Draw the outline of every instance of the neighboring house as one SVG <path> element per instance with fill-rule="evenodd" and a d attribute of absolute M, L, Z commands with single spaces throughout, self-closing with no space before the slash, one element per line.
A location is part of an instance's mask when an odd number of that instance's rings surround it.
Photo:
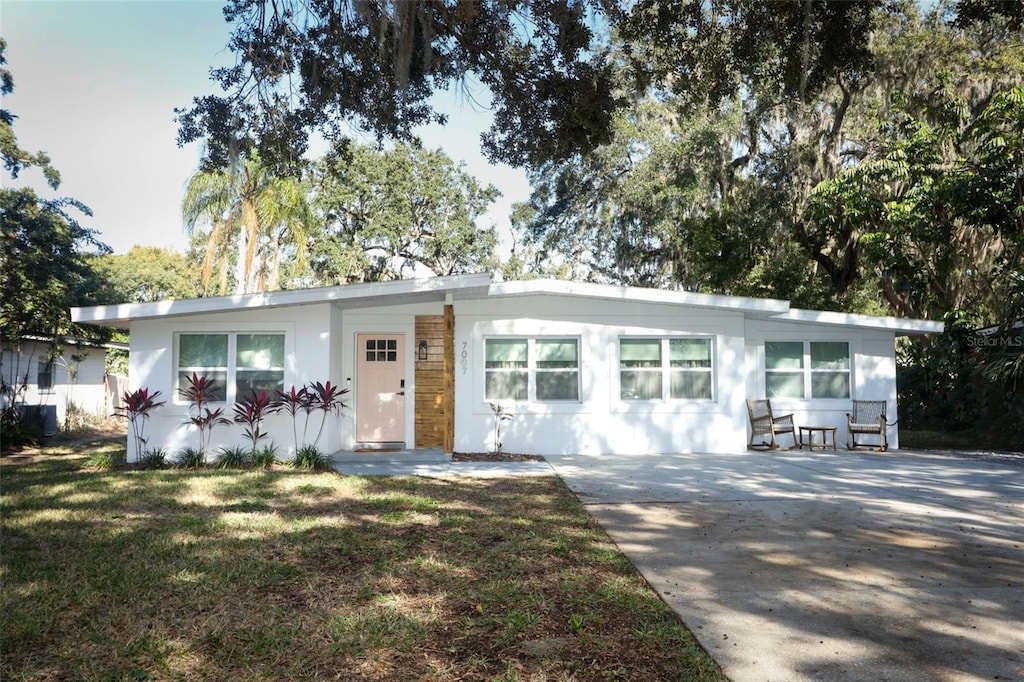
<path fill-rule="evenodd" d="M 514 413 L 502 436 L 505 451 L 532 453 L 628 454 L 650 452 L 736 452 L 746 449 L 748 426 L 745 399 L 769 396 L 778 413 L 795 413 L 797 425 L 837 425 L 839 443 L 845 438 L 845 415 L 854 399 L 886 399 L 890 423 L 897 421 L 895 337 L 942 331 L 943 323 L 793 309 L 784 301 L 545 280 L 496 282 L 486 275 L 468 275 L 225 297 L 72 309 L 73 321 L 131 329 L 130 386 L 160 390 L 168 402 L 156 411 L 146 428 L 150 445 L 174 452 L 196 444 L 195 431 L 183 425 L 189 408 L 177 391 L 192 371 L 218 378 L 225 386 L 225 411 L 251 387 L 284 388 L 329 380 L 351 390 L 340 421 L 326 433 L 319 447 L 326 452 L 388 446 L 468 452 L 493 450 L 493 416 L 489 403 L 499 403 Z M 291 418 L 279 413 L 265 422 L 279 448 L 293 452 Z M 215 428 L 211 448 L 242 443 L 240 425 Z M 899 447 L 895 423 L 888 434 L 891 447 Z"/>
<path fill-rule="evenodd" d="M 128 350 L 128 345 L 121 343 L 98 343 L 72 338 L 53 339 L 41 336 L 23 336 L 16 346 L 3 345 L 0 349 L 0 380 L 4 389 L 0 394 L 0 407 L 5 407 L 13 400 L 33 411 L 39 410 L 43 413 L 45 434 L 51 435 L 66 423 L 68 410 L 76 410 L 80 415 L 102 419 L 110 416 L 119 398 L 117 376 L 107 376 L 107 351 L 114 349 Z"/>

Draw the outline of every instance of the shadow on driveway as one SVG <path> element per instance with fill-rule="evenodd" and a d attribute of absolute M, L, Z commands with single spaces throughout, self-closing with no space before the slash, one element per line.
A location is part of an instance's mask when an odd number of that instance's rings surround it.
<path fill-rule="evenodd" d="M 673 607 L 733 680 L 916 680 L 1024 680 L 1024 467 L 941 454 L 900 451 L 887 453 L 746 453 L 730 455 L 666 455 L 625 458 L 550 456 L 547 460 L 669 605 Z"/>

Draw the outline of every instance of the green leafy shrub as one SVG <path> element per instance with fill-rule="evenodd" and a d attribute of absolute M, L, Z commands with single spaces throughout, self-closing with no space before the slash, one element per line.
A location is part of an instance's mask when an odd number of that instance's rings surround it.
<path fill-rule="evenodd" d="M 4 409 L 0 415 L 0 435 L 2 435 L 2 445 L 5 452 L 11 449 L 16 449 L 27 446 L 35 446 L 41 444 L 44 436 L 44 424 L 41 411 L 31 415 L 24 412 L 19 405 L 11 405 Z"/>
<path fill-rule="evenodd" d="M 1024 437 L 1024 400 L 1012 374 L 1003 376 L 990 370 L 999 359 L 1008 367 L 1024 345 L 1024 337 L 1014 336 L 1014 332 L 1002 335 L 983 335 L 976 332 L 966 315 L 960 312 L 947 315 L 947 329 L 943 334 L 905 344 L 901 354 L 897 376 L 901 431 L 928 431 L 962 435 L 976 447 L 1017 450 Z"/>
<path fill-rule="evenodd" d="M 87 468 L 102 470 L 110 470 L 114 469 L 117 463 L 111 453 L 107 452 L 103 452 L 92 455 L 86 459 L 85 464 Z"/>
<path fill-rule="evenodd" d="M 216 463 L 219 468 L 230 468 L 234 469 L 245 468 L 249 466 L 251 462 L 251 452 L 246 448 L 238 446 L 220 448 L 217 456 Z"/>
<path fill-rule="evenodd" d="M 139 466 L 143 469 L 153 469 L 151 470 L 163 469 L 168 466 L 167 459 L 167 454 L 165 450 L 158 448 L 144 450 L 139 457 L 138 462 Z"/>
<path fill-rule="evenodd" d="M 271 443 L 258 449 L 252 453 L 252 465 L 257 468 L 261 468 L 266 469 L 271 467 L 278 462 L 278 449 L 275 444 Z"/>
<path fill-rule="evenodd" d="M 299 449 L 292 464 L 296 468 L 312 470 L 327 470 L 332 468 L 332 463 L 329 457 L 314 446 L 308 445 Z"/>
<path fill-rule="evenodd" d="M 176 466 L 180 468 L 200 468 L 206 465 L 205 453 L 202 449 L 194 448 L 187 448 L 180 453 L 176 462 Z"/>

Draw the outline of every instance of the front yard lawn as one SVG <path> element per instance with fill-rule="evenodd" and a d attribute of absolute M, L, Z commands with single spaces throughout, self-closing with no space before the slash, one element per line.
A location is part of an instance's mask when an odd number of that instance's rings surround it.
<path fill-rule="evenodd" d="M 100 444 L 16 462 L 7 457 L 0 472 L 0 678 L 7 680 L 320 679 L 379 680 L 725 680 L 723 674 L 557 478 L 483 479 L 366 478 L 286 470 L 234 470 L 90 471 L 82 465 Z"/>

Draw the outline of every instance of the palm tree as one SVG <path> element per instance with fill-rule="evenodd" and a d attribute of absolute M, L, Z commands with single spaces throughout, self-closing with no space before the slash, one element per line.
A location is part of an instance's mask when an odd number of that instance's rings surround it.
<path fill-rule="evenodd" d="M 189 179 L 182 205 L 185 230 L 191 236 L 198 226 L 208 227 L 202 271 L 204 293 L 210 293 L 214 271 L 218 278 L 217 294 L 228 294 L 228 276 L 232 259 L 235 265 L 235 293 L 255 293 L 279 288 L 281 253 L 284 248 L 293 248 L 297 259 L 303 259 L 305 232 L 312 218 L 308 205 L 304 184 L 297 178 L 273 176 L 257 157 L 239 158 L 230 168 L 198 171 Z"/>

